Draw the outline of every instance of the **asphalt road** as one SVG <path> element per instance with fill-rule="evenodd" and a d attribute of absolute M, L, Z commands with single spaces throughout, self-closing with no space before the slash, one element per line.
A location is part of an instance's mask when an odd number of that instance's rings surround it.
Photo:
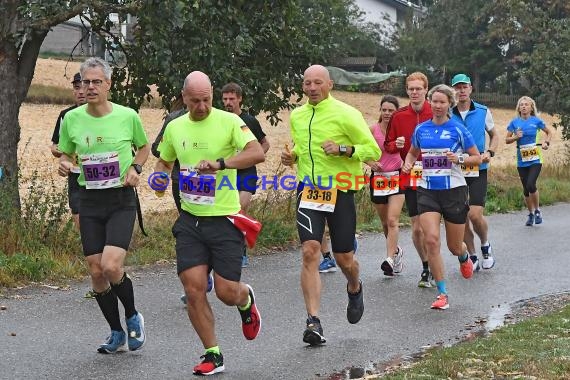
<path fill-rule="evenodd" d="M 263 322 L 261 334 L 252 342 L 242 337 L 239 315 L 235 308 L 225 307 L 211 294 L 219 343 L 225 358 L 226 371 L 217 377 L 227 379 L 309 379 L 328 376 L 351 367 L 371 368 L 374 364 L 417 352 L 425 345 L 456 342 L 458 337 L 465 333 L 465 326 L 490 313 L 500 305 L 543 294 L 570 290 L 570 262 L 569 249 L 570 203 L 543 208 L 544 224 L 530 228 L 523 226 L 527 216 L 522 212 L 490 216 L 491 240 L 497 261 L 494 269 L 476 273 L 471 280 L 464 280 L 459 273 L 457 260 L 444 249 L 451 308 L 445 311 L 433 311 L 429 307 L 436 294 L 434 289 L 417 288 L 421 265 L 411 243 L 409 230 L 402 230 L 400 241 L 406 252 L 407 265 L 403 273 L 395 278 L 385 278 L 378 269 L 385 250 L 385 239 L 378 234 L 368 234 L 360 238 L 358 255 L 364 286 L 365 313 L 358 325 L 350 325 L 346 319 L 346 283 L 341 273 L 323 274 L 323 293 L 321 314 L 327 345 L 310 349 L 301 341 L 306 317 L 299 284 L 300 256 L 298 250 L 251 258 L 250 267 L 244 270 L 243 279 L 254 287 Z M 6 309 L 0 311 L 0 379 L 180 379 L 192 377 L 192 370 L 203 350 L 179 299 L 181 288 L 173 264 L 133 271 L 137 307 L 144 314 L 148 340 L 142 351 L 112 355 L 96 354 L 96 348 L 109 332 L 95 301 L 82 298 L 89 282 L 75 283 L 67 291 L 38 287 L 6 292 L 7 297 L 0 300 Z"/>

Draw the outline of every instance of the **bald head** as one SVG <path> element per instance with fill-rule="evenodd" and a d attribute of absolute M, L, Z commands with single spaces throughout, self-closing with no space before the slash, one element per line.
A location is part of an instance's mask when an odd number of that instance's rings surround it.
<path fill-rule="evenodd" d="M 330 80 L 330 76 L 329 72 L 324 66 L 320 65 L 313 65 L 306 69 L 304 73 L 304 77 L 310 76 L 314 77 L 316 76 L 320 77 L 324 80 Z"/>
<path fill-rule="evenodd" d="M 204 73 L 200 71 L 193 71 L 185 77 L 184 83 L 183 90 L 197 88 L 206 87 L 211 90 L 212 86 L 209 77 Z"/>
<path fill-rule="evenodd" d="M 189 111 L 189 115 L 192 120 L 197 121 L 205 119 L 209 114 L 211 112 L 213 91 L 210 79 L 205 73 L 198 71 L 193 71 L 185 79 L 182 94 L 185 105 Z"/>
<path fill-rule="evenodd" d="M 330 77 L 329 71 L 323 65 L 313 65 L 305 70 L 303 82 L 303 91 L 309 98 L 309 104 L 315 105 L 329 97 L 329 94 L 333 87 L 333 83 Z"/>

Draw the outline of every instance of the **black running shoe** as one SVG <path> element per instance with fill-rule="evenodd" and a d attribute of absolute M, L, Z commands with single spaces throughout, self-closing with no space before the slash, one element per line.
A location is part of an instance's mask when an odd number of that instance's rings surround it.
<path fill-rule="evenodd" d="M 363 294 L 363 290 L 362 281 L 358 281 L 360 282 L 360 289 L 358 293 L 354 294 L 349 293 L 347 289 L 348 294 L 347 317 L 349 323 L 354 324 L 358 323 L 362 316 L 364 311 Z"/>
<path fill-rule="evenodd" d="M 320 345 L 326 343 L 326 340 L 323 335 L 323 330 L 319 318 L 311 316 L 306 320 L 307 326 L 303 334 L 303 342 L 307 343 L 311 346 L 315 346 Z"/>

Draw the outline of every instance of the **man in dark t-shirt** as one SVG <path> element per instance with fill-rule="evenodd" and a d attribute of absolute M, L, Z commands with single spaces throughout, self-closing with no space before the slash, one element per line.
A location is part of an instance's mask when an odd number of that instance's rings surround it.
<path fill-rule="evenodd" d="M 85 103 L 86 101 L 84 89 L 81 85 L 81 77 L 80 73 L 76 73 L 73 78 L 72 82 L 73 88 L 73 93 L 76 104 L 61 111 L 58 117 L 51 140 L 52 144 L 50 148 L 53 156 L 59 158 L 62 154 L 58 148 L 60 130 L 60 126 L 66 113 Z M 68 196 L 69 206 L 71 211 L 74 224 L 79 231 L 79 186 L 78 182 L 79 172 L 79 168 L 77 164 L 70 172 L 68 176 Z"/>
<path fill-rule="evenodd" d="M 238 84 L 231 82 L 222 87 L 222 99 L 226 111 L 235 113 L 242 119 L 260 143 L 265 153 L 269 150 L 270 146 L 269 142 L 258 121 L 254 116 L 242 111 L 241 107 L 242 97 L 242 89 Z M 250 204 L 253 195 L 255 194 L 257 185 L 257 175 L 256 166 L 249 167 L 251 168 L 237 170 L 237 185 L 239 192 L 241 209 L 245 212 Z M 244 248 L 244 255 L 242 261 L 242 267 L 248 266 L 248 257 Z"/>

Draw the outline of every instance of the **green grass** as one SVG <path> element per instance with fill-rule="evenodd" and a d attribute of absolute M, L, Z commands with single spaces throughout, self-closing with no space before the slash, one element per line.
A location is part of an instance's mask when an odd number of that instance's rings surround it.
<path fill-rule="evenodd" d="M 369 379 L 397 380 L 402 379 L 457 379 L 461 378 L 472 379 L 570 379 L 570 305 L 560 310 L 544 316 L 528 320 L 496 330 L 486 337 L 444 348 L 431 349 L 423 358 L 406 369 L 380 377 L 370 377 Z"/>

